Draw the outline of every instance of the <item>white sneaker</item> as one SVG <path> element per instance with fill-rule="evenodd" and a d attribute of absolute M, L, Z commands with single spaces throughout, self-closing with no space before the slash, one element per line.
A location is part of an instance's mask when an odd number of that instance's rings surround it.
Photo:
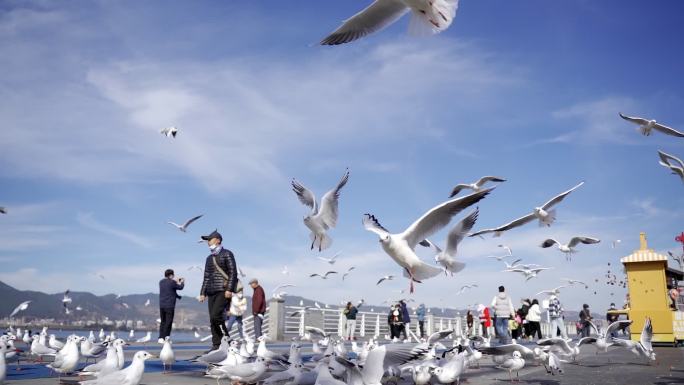
<path fill-rule="evenodd" d="M 159 344 L 162 344 L 166 341 L 162 338 L 159 338 L 158 341 Z"/>

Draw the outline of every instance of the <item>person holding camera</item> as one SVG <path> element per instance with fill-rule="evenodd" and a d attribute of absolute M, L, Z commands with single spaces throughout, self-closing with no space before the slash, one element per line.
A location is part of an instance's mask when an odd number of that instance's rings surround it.
<path fill-rule="evenodd" d="M 212 335 L 212 350 L 217 349 L 220 345 L 223 336 L 228 336 L 228 332 L 224 319 L 225 310 L 230 306 L 232 294 L 236 289 L 238 281 L 237 274 L 237 268 L 233 253 L 229 250 L 222 247 L 222 235 L 215 230 L 210 234 L 200 238 L 208 243 L 210 251 L 210 255 L 206 258 L 203 281 L 198 299 L 200 303 L 207 301 Z"/>
<path fill-rule="evenodd" d="M 160 317 L 159 342 L 163 344 L 165 337 L 170 336 L 174 317 L 176 300 L 182 298 L 177 294 L 177 290 L 183 290 L 185 281 L 184 278 L 180 278 L 176 279 L 172 269 L 167 269 L 164 274 L 164 278 L 159 283 L 159 297 Z"/>

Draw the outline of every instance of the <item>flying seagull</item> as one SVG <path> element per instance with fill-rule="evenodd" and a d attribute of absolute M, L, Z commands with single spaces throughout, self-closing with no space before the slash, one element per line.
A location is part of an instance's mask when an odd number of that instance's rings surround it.
<path fill-rule="evenodd" d="M 314 194 L 300 183 L 293 179 L 291 183 L 293 189 L 301 203 L 311 208 L 310 214 L 303 218 L 303 222 L 311 231 L 310 237 L 312 241 L 311 245 L 311 249 L 318 248 L 319 252 L 329 247 L 333 240 L 326 234 L 327 230 L 336 226 L 338 215 L 338 203 L 341 189 L 345 186 L 349 178 L 349 171 L 348 168 L 335 188 L 329 191 L 323 196 L 319 207 Z"/>
<path fill-rule="evenodd" d="M 328 263 L 333 266 L 336 261 L 336 259 L 341 253 L 342 252 L 337 252 L 333 257 L 329 258 L 321 257 L 316 257 L 320 260 Z"/>
<path fill-rule="evenodd" d="M 516 272 L 520 273 L 524 276 L 526 281 L 528 281 L 533 278 L 534 278 L 542 271 L 547 270 L 552 268 L 536 267 L 538 268 L 526 268 L 528 269 L 515 267 L 510 269 L 508 269 L 504 271 L 511 272 Z"/>
<path fill-rule="evenodd" d="M 175 138 L 177 134 L 178 130 L 178 128 L 174 126 L 170 127 L 164 128 L 161 130 L 160 129 L 160 133 L 170 138 Z"/>
<path fill-rule="evenodd" d="M 343 274 L 342 279 L 344 282 L 345 278 L 356 268 L 353 266 L 351 267 Z"/>
<path fill-rule="evenodd" d="M 471 289 L 479 286 L 476 284 L 467 284 L 469 285 L 464 285 L 457 291 L 456 295 L 460 295 L 469 289 Z"/>
<path fill-rule="evenodd" d="M 404 276 L 410 279 L 410 292 L 414 292 L 413 282 L 434 277 L 442 272 L 440 268 L 428 264 L 420 260 L 414 250 L 417 244 L 422 242 L 436 232 L 447 225 L 455 215 L 470 206 L 478 202 L 490 193 L 494 188 L 490 188 L 465 196 L 449 200 L 429 210 L 402 233 L 391 233 L 383 227 L 372 214 L 364 214 L 362 222 L 366 229 L 378 235 L 383 249 L 396 263 L 404 269 Z"/>
<path fill-rule="evenodd" d="M 561 279 L 571 285 L 579 284 L 584 285 L 588 290 L 588 285 L 584 282 L 579 280 L 566 278 L 563 278 Z"/>
<path fill-rule="evenodd" d="M 30 301 L 27 301 L 23 302 L 16 307 L 9 316 L 8 318 L 11 318 L 18 313 L 27 309 L 32 301 L 28 300 Z"/>
<path fill-rule="evenodd" d="M 328 275 L 334 274 L 338 274 L 338 272 L 334 271 L 329 271 L 325 273 L 321 275 L 322 274 L 315 273 L 310 275 L 309 277 L 311 278 L 315 277 L 319 277 L 322 279 L 327 279 L 328 277 Z"/>
<path fill-rule="evenodd" d="M 565 253 L 567 258 L 572 254 L 576 253 L 575 247 L 580 243 L 585 244 L 595 244 L 600 242 L 600 240 L 595 238 L 581 236 L 572 237 L 568 244 L 563 244 L 556 240 L 551 238 L 547 239 L 539 246 L 543 248 L 548 248 L 554 245 L 556 245 L 561 252 Z"/>
<path fill-rule="evenodd" d="M 684 183 L 684 162 L 680 159 L 672 155 L 670 155 L 661 151 L 658 151 L 660 158 L 659 164 L 671 170 L 672 174 L 678 175 Z"/>
<path fill-rule="evenodd" d="M 555 289 L 547 290 L 543 290 L 535 294 L 535 296 L 544 295 L 556 295 L 560 294 L 560 289 L 563 288 L 567 287 L 566 285 L 562 285 L 560 286 L 553 288 Z"/>
<path fill-rule="evenodd" d="M 394 279 L 396 277 L 392 275 L 386 275 L 378 280 L 376 284 L 377 285 L 385 281 L 389 281 Z"/>
<path fill-rule="evenodd" d="M 453 197 L 461 191 L 465 189 L 470 189 L 476 192 L 481 190 L 483 185 L 488 182 L 504 182 L 507 180 L 502 178 L 493 176 L 484 176 L 475 182 L 470 184 L 459 184 L 454 187 L 449 197 Z"/>
<path fill-rule="evenodd" d="M 654 120 L 648 120 L 643 118 L 626 116 L 619 112 L 620 117 L 639 126 L 640 132 L 645 136 L 650 136 L 653 129 L 667 135 L 684 138 L 684 133 L 683 133 L 672 128 L 658 123 Z"/>
<path fill-rule="evenodd" d="M 7 209 L 4 207 L 0 207 L 0 213 L 3 214 L 7 214 Z"/>
<path fill-rule="evenodd" d="M 445 268 L 445 272 L 450 272 L 452 276 L 460 271 L 465 267 L 465 263 L 457 261 L 455 257 L 457 252 L 458 245 L 473 227 L 479 214 L 479 209 L 477 209 L 463 219 L 450 230 L 447 236 L 446 246 L 446 250 L 444 250 L 427 239 L 425 240 L 436 255 L 434 260 Z"/>
<path fill-rule="evenodd" d="M 195 221 L 201 218 L 204 215 L 198 215 L 186 221 L 184 224 L 180 225 L 174 222 L 169 221 L 168 224 L 170 224 L 176 227 L 177 228 L 182 232 L 186 232 L 188 226 L 194 222 Z"/>
<path fill-rule="evenodd" d="M 618 244 L 622 242 L 620 239 L 615 239 L 617 240 L 612 241 L 611 247 L 614 249 L 616 248 Z"/>
<path fill-rule="evenodd" d="M 495 228 L 480 230 L 470 235 L 471 237 L 493 232 L 495 237 L 500 236 L 502 232 L 521 226 L 538 218 L 540 226 L 544 225 L 549 226 L 556 220 L 556 210 L 552 208 L 559 203 L 568 195 L 573 191 L 584 184 L 584 181 L 574 187 L 552 198 L 540 207 L 535 207 L 532 212 L 511 222 Z"/>
<path fill-rule="evenodd" d="M 345 21 L 342 25 L 321 41 L 320 45 L 337 45 L 347 43 L 361 38 L 378 31 L 394 23 L 410 10 L 412 15 L 408 30 L 414 34 L 438 33 L 447 29 L 451 24 L 455 16 L 458 5 L 458 0 L 375 0 L 372 4 Z"/>

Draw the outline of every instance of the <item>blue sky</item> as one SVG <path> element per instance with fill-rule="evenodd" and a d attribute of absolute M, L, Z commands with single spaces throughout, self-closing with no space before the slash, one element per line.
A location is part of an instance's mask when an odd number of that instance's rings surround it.
<path fill-rule="evenodd" d="M 0 3 L 0 145 L 0 205 L 8 207 L 9 214 L 0 218 L 0 279 L 18 287 L 56 292 L 69 288 L 103 294 L 156 291 L 156 282 L 167 266 L 188 277 L 188 295 L 198 292 L 200 274 L 187 268 L 203 263 L 207 247 L 194 241 L 217 227 L 247 275 L 260 277 L 268 290 L 280 283 L 298 283 L 289 292 L 331 302 L 364 297 L 375 303 L 394 296 L 408 284 L 402 279 L 376 288 L 377 277 L 401 272 L 381 250 L 374 235 L 361 228 L 361 214 L 373 212 L 388 229 L 399 232 L 429 208 L 446 199 L 453 185 L 491 174 L 509 179 L 481 203 L 477 229 L 506 223 L 584 179 L 587 183 L 560 205 L 558 222 L 550 229 L 529 225 L 496 239 L 466 239 L 459 251 L 468 268 L 454 277 L 439 277 L 418 286 L 416 300 L 436 306 L 461 306 L 488 301 L 503 282 L 517 299 L 557 285 L 562 277 L 594 280 L 638 246 L 638 231 L 648 232 L 650 246 L 660 251 L 678 250 L 672 238 L 682 230 L 682 182 L 658 165 L 657 149 L 684 157 L 684 141 L 658 135 L 643 137 L 617 116 L 618 112 L 652 118 L 679 129 L 684 129 L 681 36 L 681 2 L 620 1 L 463 1 L 451 28 L 439 36 L 416 38 L 406 34 L 407 19 L 363 40 L 339 47 L 320 47 L 314 44 L 368 2 L 273 2 L 44 2 L 7 1 Z M 335 184 L 348 166 L 352 177 L 342 193 L 339 225 L 331 234 L 335 242 L 325 256 L 342 251 L 337 269 L 358 266 L 348 281 L 317 281 L 302 277 L 327 268 L 309 249 L 308 232 L 301 221 L 306 211 L 289 189 L 292 176 L 320 195 Z M 555 267 L 527 285 L 519 276 L 501 272 L 501 265 L 483 256 L 499 253 L 502 241 L 527 262 Z M 567 307 L 579 307 L 584 301 L 599 309 L 622 300 L 625 293 L 602 283 L 588 289 L 570 289 L 562 294 Z M 570 263 L 556 251 L 537 247 L 547 237 L 569 238 L 575 234 L 601 237 L 600 245 L 583 247 Z M 165 223 L 169 220 L 180 221 L 197 214 L 206 214 L 184 235 Z M 173 125 L 182 129 L 174 141 L 159 135 L 159 129 Z M 452 293 L 465 283 L 480 284 L 466 297 Z M 612 239 L 624 240 L 615 250 L 609 246 Z M 443 243 L 445 230 L 433 238 Z M 287 264 L 290 276 L 279 273 Z"/>

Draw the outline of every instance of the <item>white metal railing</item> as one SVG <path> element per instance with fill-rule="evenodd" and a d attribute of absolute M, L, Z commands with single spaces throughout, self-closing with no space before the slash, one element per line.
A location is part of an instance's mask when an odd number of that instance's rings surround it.
<path fill-rule="evenodd" d="M 254 337 L 254 316 L 251 315 L 246 317 L 243 316 L 243 334 L 248 336 Z M 269 309 L 267 306 L 262 325 L 262 334 L 266 336 L 269 332 L 269 320 L 270 316 L 269 313 Z M 238 327 L 236 321 L 232 326 L 229 331 L 228 329 L 229 335 L 238 335 Z"/>

